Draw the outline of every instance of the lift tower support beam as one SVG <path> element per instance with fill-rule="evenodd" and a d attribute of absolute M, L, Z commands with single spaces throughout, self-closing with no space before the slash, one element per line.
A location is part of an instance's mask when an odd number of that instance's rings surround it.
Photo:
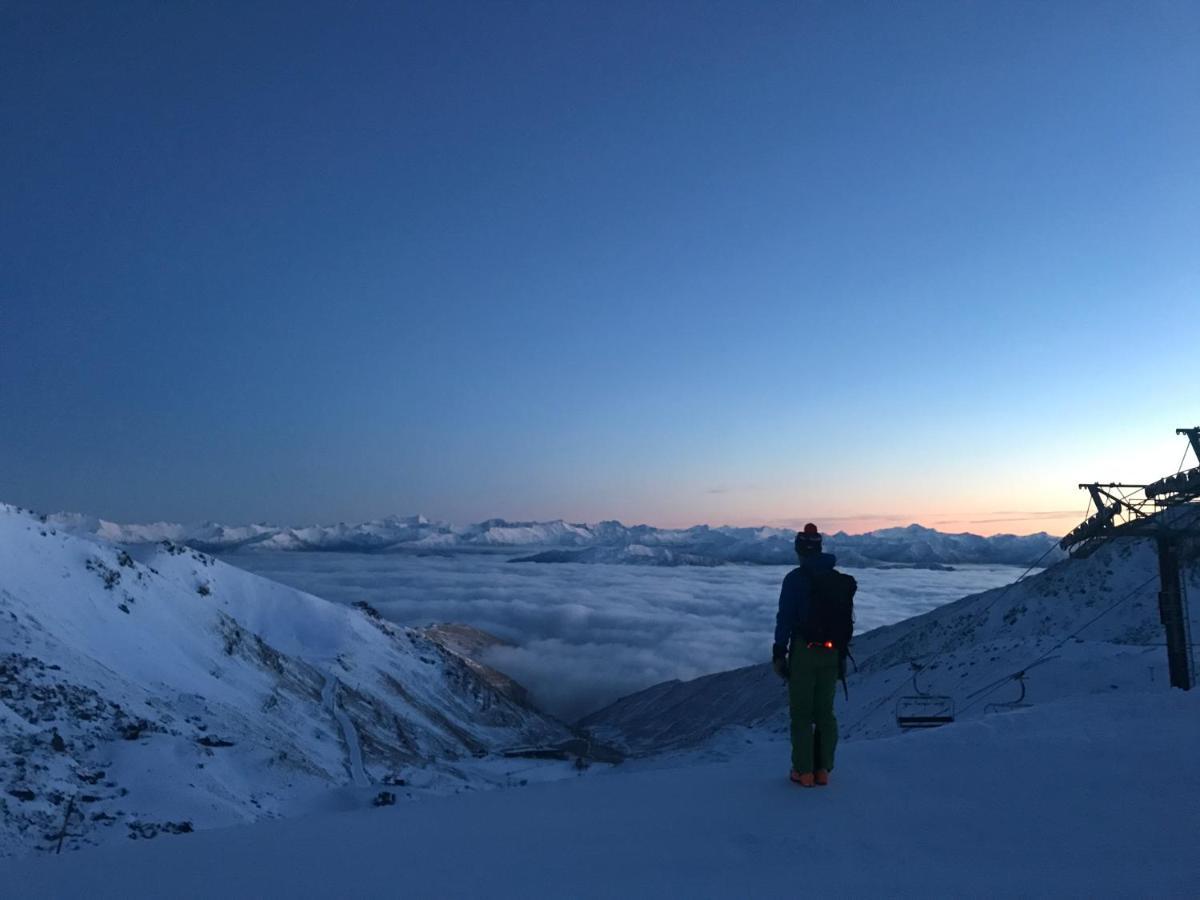
<path fill-rule="evenodd" d="M 1189 640 L 1186 615 L 1183 604 L 1178 540 L 1174 535 L 1160 534 L 1157 539 L 1158 558 L 1160 574 L 1159 610 L 1161 622 L 1164 627 L 1166 639 L 1170 685 L 1189 691 L 1193 685 L 1193 677 L 1190 666 Z"/>
<path fill-rule="evenodd" d="M 1200 461 L 1200 427 L 1192 428 L 1180 428 L 1175 430 L 1177 435 L 1185 435 L 1188 439 L 1199 463 Z"/>

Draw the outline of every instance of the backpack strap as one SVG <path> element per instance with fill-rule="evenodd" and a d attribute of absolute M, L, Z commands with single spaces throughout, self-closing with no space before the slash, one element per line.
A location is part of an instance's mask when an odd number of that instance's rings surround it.
<path fill-rule="evenodd" d="M 843 687 L 845 697 L 848 703 L 849 697 L 844 661 L 845 658 L 849 658 L 854 665 L 856 674 L 858 670 L 857 663 L 850 651 L 848 647 L 839 648 L 840 659 L 839 657 L 839 679 Z"/>

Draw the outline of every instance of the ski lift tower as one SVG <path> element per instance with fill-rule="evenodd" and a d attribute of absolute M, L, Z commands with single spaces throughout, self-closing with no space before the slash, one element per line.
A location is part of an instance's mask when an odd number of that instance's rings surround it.
<path fill-rule="evenodd" d="M 1157 549 L 1160 579 L 1159 606 L 1161 620 L 1165 630 L 1170 682 L 1173 687 L 1189 690 L 1194 686 L 1194 667 L 1185 585 L 1181 575 L 1181 557 L 1200 540 L 1200 469 L 1199 465 L 1145 485 L 1092 483 L 1078 485 L 1090 493 L 1096 512 L 1062 539 L 1059 545 L 1077 559 L 1088 556 L 1105 543 L 1120 538 L 1154 539 Z M 1176 429 L 1176 433 L 1187 437 L 1200 463 L 1200 427 Z"/>

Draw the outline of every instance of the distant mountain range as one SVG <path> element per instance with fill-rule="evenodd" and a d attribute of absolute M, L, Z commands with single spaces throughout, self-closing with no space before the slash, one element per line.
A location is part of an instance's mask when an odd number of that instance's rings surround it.
<path fill-rule="evenodd" d="M 164 523 L 122 525 L 78 514 L 62 513 L 47 517 L 48 523 L 76 534 L 84 534 L 127 545 L 173 541 L 209 553 L 284 551 L 439 554 L 474 552 L 506 552 L 516 554 L 515 560 L 545 563 L 598 563 L 658 566 L 744 564 L 787 564 L 794 561 L 793 530 L 766 527 L 697 526 L 685 529 L 661 529 L 646 525 L 628 526 L 616 521 L 577 525 L 563 521 L 520 522 L 492 519 L 466 526 L 431 521 L 422 516 L 390 517 L 362 523 L 288 527 L 265 524 L 231 526 L 209 522 L 196 525 Z M 852 535 L 841 532 L 826 536 L 826 550 L 836 554 L 844 567 L 879 567 L 894 566 L 935 568 L 960 564 L 1028 565 L 1044 555 L 1043 564 L 1053 564 L 1064 556 L 1054 546 L 1056 539 L 1048 534 L 981 536 L 967 533 L 948 534 L 917 525 Z"/>

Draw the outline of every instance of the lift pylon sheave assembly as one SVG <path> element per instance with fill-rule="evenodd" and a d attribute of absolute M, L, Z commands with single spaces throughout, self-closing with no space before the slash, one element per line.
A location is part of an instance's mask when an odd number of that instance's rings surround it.
<path fill-rule="evenodd" d="M 1154 499 L 1171 496 L 1194 499 L 1200 496 L 1200 464 L 1196 467 L 1181 471 L 1175 475 L 1166 477 L 1146 486 L 1144 493 L 1147 498 Z M 1200 427 L 1189 429 L 1177 429 L 1176 434 L 1186 435 L 1197 458 L 1200 462 Z"/>
<path fill-rule="evenodd" d="M 1159 602 L 1160 616 L 1165 632 L 1171 685 L 1189 691 L 1194 683 L 1194 667 L 1184 584 L 1181 575 L 1181 557 L 1194 553 L 1200 544 L 1200 465 L 1143 485 L 1099 482 L 1079 485 L 1090 493 L 1096 512 L 1062 539 L 1059 545 L 1074 557 L 1087 557 L 1108 541 L 1123 538 L 1141 538 L 1155 540 L 1158 555 L 1160 582 Z M 1176 433 L 1187 437 L 1200 463 L 1200 427 L 1176 429 Z"/>

